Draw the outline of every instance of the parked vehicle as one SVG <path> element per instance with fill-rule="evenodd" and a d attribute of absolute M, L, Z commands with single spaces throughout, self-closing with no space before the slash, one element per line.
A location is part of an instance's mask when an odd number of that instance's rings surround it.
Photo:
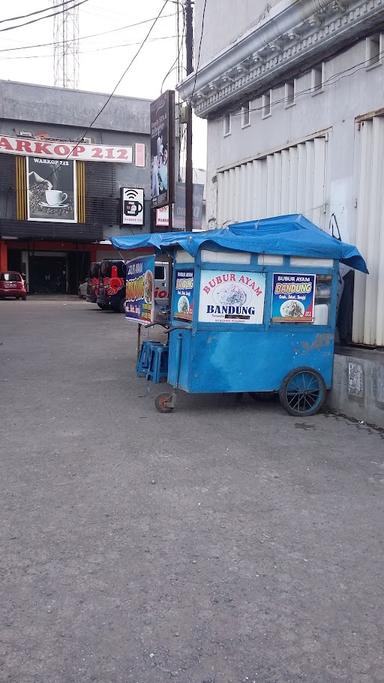
<path fill-rule="evenodd" d="M 3 272 L 0 272 L 0 298 L 11 298 L 21 299 L 25 301 L 27 297 L 27 292 L 25 282 L 22 277 L 20 273 L 13 271 L 7 271 Z"/>
<path fill-rule="evenodd" d="M 126 267 L 124 260 L 103 260 L 100 265 L 100 274 L 97 298 L 96 301 L 99 307 L 103 310 L 111 309 L 117 312 L 124 312 Z"/>
<path fill-rule="evenodd" d="M 86 300 L 92 303 L 96 303 L 98 294 L 99 287 L 100 271 L 100 262 L 92 262 L 90 266 L 89 274 L 88 278 L 86 294 Z"/>
<path fill-rule="evenodd" d="M 79 298 L 83 298 L 85 299 L 87 295 L 88 283 L 88 279 L 87 277 L 84 281 L 79 284 L 78 290 L 78 294 Z"/>

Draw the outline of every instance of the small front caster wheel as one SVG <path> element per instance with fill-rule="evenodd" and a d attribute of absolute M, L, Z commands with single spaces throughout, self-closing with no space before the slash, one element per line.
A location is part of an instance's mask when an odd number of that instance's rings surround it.
<path fill-rule="evenodd" d="M 155 399 L 155 406 L 157 410 L 161 413 L 169 413 L 173 411 L 174 407 L 173 398 L 171 394 L 165 393 L 160 393 Z"/>

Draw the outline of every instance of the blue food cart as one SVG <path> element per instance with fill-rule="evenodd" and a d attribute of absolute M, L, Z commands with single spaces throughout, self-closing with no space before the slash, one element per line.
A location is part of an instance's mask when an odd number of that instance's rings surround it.
<path fill-rule="evenodd" d="M 114 246 L 121 250 L 148 247 L 172 259 L 173 266 L 172 287 L 169 320 L 165 324 L 169 341 L 165 344 L 144 342 L 138 364 L 139 373 L 155 381 L 166 380 L 174 391 L 158 395 L 155 402 L 160 413 L 174 410 L 177 390 L 193 393 L 241 393 L 278 392 L 282 406 L 292 415 L 310 416 L 319 411 L 332 384 L 332 378 L 339 262 L 366 273 L 366 264 L 356 247 L 342 242 L 321 230 L 301 215 L 289 215 L 234 224 L 226 228 L 197 233 L 183 232 L 159 233 L 111 238 Z"/>

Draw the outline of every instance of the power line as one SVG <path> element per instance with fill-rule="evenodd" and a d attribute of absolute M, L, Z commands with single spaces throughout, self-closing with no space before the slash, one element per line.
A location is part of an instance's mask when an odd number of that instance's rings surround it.
<path fill-rule="evenodd" d="M 80 55 L 94 54 L 98 52 L 116 49 L 120 49 L 125 47 L 129 47 L 133 46 L 140 45 L 139 41 L 131 43 L 124 43 L 116 45 L 112 45 L 98 48 L 80 51 L 79 52 Z M 0 60 L 5 61 L 21 60 L 38 59 L 47 59 L 53 57 L 50 53 L 42 55 L 33 55 L 10 57 L 0 57 Z M 161 36 L 150 39 L 148 42 L 154 42 L 164 40 L 168 40 L 173 39 L 177 37 L 175 34 L 171 36 Z"/>
<path fill-rule="evenodd" d="M 79 37 L 79 41 L 101 36 L 113 33 L 148 23 L 154 20 L 156 17 L 151 18 L 147 19 L 120 27 L 97 33 Z M 55 45 L 55 41 L 50 42 L 14 47 L 10 48 L 6 48 L 0 49 L 0 53 L 17 51 L 45 47 L 49 47 Z M 163 19 L 175 16 L 175 13 L 170 14 L 164 15 L 159 19 Z M 63 41 L 66 42 L 72 42 L 70 41 Z M 74 0 L 70 0 L 71 2 Z"/>
<path fill-rule="evenodd" d="M 20 19 L 28 18 L 35 15 L 47 12 L 52 8 L 48 6 L 48 7 L 25 14 L 0 20 L 0 24 L 12 21 L 16 21 Z M 64 6 L 68 4 L 73 2 L 73 0 L 65 0 L 65 1 L 61 3 L 63 7 Z"/>
<path fill-rule="evenodd" d="M 165 81 L 175 68 L 179 68 L 175 65 L 177 65 L 179 61 L 182 48 L 185 31 L 185 15 L 183 11 L 183 24 L 181 36 L 179 35 L 176 36 L 178 40 L 178 48 L 177 55 L 174 61 L 171 66 L 168 70 L 162 81 L 160 90 L 160 94 L 162 94 Z"/>
<path fill-rule="evenodd" d="M 196 65 L 194 82 L 193 89 L 191 97 L 191 101 L 192 100 L 196 87 L 196 82 L 199 68 L 200 64 L 201 51 L 203 35 L 204 31 L 205 17 L 206 8 L 207 4 L 207 0 L 204 0 L 204 3 L 202 15 L 201 28 L 199 44 L 198 53 L 198 57 Z"/>
<path fill-rule="evenodd" d="M 155 18 L 148 31 L 135 54 L 130 61 L 115 85 L 112 91 L 108 97 L 104 104 L 100 109 L 92 121 L 82 134 L 75 146 L 70 153 L 78 146 L 83 138 L 84 138 L 108 105 L 116 91 L 131 67 L 137 58 L 144 47 L 149 37 L 161 15 L 164 9 L 168 2 L 168 0 L 165 0 L 159 12 Z"/>
<path fill-rule="evenodd" d="M 76 3 L 71 5 L 57 12 L 45 15 L 46 16 L 36 18 L 18 25 L 4 28 L 0 29 L 0 32 L 4 32 L 17 29 L 44 20 L 48 18 L 54 17 L 60 14 L 62 14 L 83 4 L 90 0 L 81 0 Z"/>

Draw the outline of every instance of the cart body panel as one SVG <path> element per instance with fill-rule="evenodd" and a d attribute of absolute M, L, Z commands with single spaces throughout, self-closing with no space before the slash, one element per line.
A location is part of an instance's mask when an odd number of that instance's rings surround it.
<path fill-rule="evenodd" d="M 331 332 L 318 330 L 313 334 L 293 333 L 286 330 L 259 334 L 245 334 L 240 331 L 228 331 L 224 334 L 220 331 L 196 331 L 181 329 L 170 333 L 169 350 L 168 383 L 190 393 L 253 392 L 273 392 L 279 390 L 285 377 L 289 371 L 301 367 L 309 367 L 320 373 L 328 390 L 332 386 L 332 376 L 334 340 Z"/>

